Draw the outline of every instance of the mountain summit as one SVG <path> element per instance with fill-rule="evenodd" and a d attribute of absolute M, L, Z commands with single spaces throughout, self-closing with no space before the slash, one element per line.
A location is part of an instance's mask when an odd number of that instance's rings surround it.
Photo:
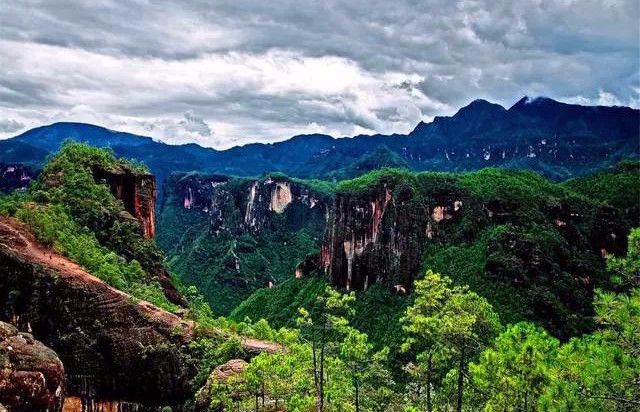
<path fill-rule="evenodd" d="M 402 163 L 415 170 L 468 171 L 490 166 L 533 169 L 553 179 L 562 179 L 610 166 L 623 158 L 639 156 L 640 110 L 624 107 L 585 106 L 562 103 L 546 97 L 529 98 L 525 96 L 508 109 L 485 100 L 475 100 L 452 116 L 435 118 L 431 123 L 420 122 L 408 135 L 381 135 L 335 138 L 325 135 L 301 135 L 273 144 L 252 144 L 220 151 L 195 145 L 170 145 L 145 137 L 80 123 L 58 123 L 33 129 L 13 138 L 0 142 L 0 160 L 38 166 L 68 138 L 83 141 L 95 146 L 110 147 L 117 155 L 137 159 L 147 163 L 161 182 L 174 171 L 195 171 L 250 176 L 276 171 L 299 177 L 328 178 L 346 170 L 361 170 L 355 164 L 382 147 L 400 157 L 393 163 Z"/>

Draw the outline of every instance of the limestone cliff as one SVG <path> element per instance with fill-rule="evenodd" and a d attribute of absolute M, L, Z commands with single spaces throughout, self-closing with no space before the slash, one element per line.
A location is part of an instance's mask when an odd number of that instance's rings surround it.
<path fill-rule="evenodd" d="M 550 183 L 531 173 L 487 169 L 473 174 L 459 175 L 389 171 L 379 172 L 340 184 L 328 219 L 317 267 L 336 287 L 364 291 L 376 282 L 396 293 L 409 293 L 415 279 L 426 269 L 433 269 L 487 297 L 509 320 L 534 319 L 559 336 L 566 337 L 588 329 L 593 315 L 592 302 L 594 288 L 609 284 L 604 257 L 613 254 L 624 255 L 630 225 L 618 210 Z M 306 267 L 311 259 L 299 267 L 300 274 L 309 271 Z"/>
<path fill-rule="evenodd" d="M 29 333 L 20 332 L 12 325 L 0 321 L 0 406 L 4 406 L 10 412 L 57 412 L 61 411 L 64 392 L 64 368 L 56 353 L 37 340 Z"/>
<path fill-rule="evenodd" d="M 156 184 L 154 175 L 134 171 L 130 169 L 112 170 L 105 170 L 104 168 L 94 167 L 93 172 L 94 177 L 98 182 L 103 181 L 108 185 L 116 198 L 122 201 L 126 211 L 140 221 L 141 232 L 144 237 L 148 239 L 155 237 L 155 218 Z"/>
<path fill-rule="evenodd" d="M 347 192 L 337 194 L 333 211 L 329 220 L 321 250 L 320 266 L 333 284 L 341 288 L 361 290 L 379 282 L 397 290 L 408 291 L 422 265 L 421 256 L 425 244 L 439 234 L 449 224 L 458 220 L 464 206 L 467 195 L 443 190 L 427 194 L 417 193 L 415 188 L 402 184 L 397 185 L 390 181 L 375 186 L 364 192 L 355 194 Z"/>
<path fill-rule="evenodd" d="M 195 285 L 207 297 L 214 310 L 227 313 L 256 289 L 280 283 L 295 275 L 296 267 L 310 253 L 317 253 L 331 200 L 331 194 L 323 187 L 316 187 L 310 182 L 291 179 L 281 175 L 273 175 L 258 179 L 192 174 L 176 174 L 168 181 L 159 219 L 158 245 L 168 254 L 171 269 L 180 274 L 185 285 Z"/>
<path fill-rule="evenodd" d="M 166 200 L 176 206 L 206 214 L 209 218 L 212 233 L 217 234 L 223 232 L 256 234 L 269 225 L 274 215 L 284 215 L 288 225 L 296 227 L 304 227 L 308 221 L 315 221 L 317 216 L 325 216 L 327 204 L 325 197 L 302 182 L 296 182 L 282 176 L 259 179 L 231 178 L 226 176 L 178 175 L 173 176 L 166 186 L 170 198 Z"/>

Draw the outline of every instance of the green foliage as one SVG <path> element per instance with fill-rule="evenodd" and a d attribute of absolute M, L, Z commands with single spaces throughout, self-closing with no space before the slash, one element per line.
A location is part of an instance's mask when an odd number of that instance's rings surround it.
<path fill-rule="evenodd" d="M 573 339 L 559 350 L 557 365 L 553 370 L 554 379 L 547 388 L 540 402 L 541 409 L 552 411 L 578 410 L 583 411 L 640 411 L 640 388 L 637 384 L 640 380 L 640 290 L 634 288 L 629 295 L 616 295 L 609 293 L 599 293 L 596 304 L 601 329 L 591 335 Z"/>
<path fill-rule="evenodd" d="M 183 283 L 197 286 L 217 313 L 227 315 L 253 292 L 267 286 L 271 282 L 279 285 L 292 277 L 298 264 L 308 255 L 318 251 L 324 223 L 324 214 L 317 207 L 311 214 L 306 207 L 295 202 L 289 205 L 281 215 L 268 210 L 259 212 L 268 214 L 265 225 L 255 232 L 243 226 L 246 214 L 239 209 L 239 202 L 246 207 L 246 197 L 256 179 L 228 178 L 223 185 L 213 188 L 202 176 L 184 175 L 175 175 L 171 184 L 176 189 L 169 194 L 158 220 L 158 243 L 166 252 L 169 257 L 168 264 L 172 271 L 179 274 Z M 211 191 L 201 196 L 217 200 L 222 219 L 221 225 L 215 227 L 211 215 L 198 208 L 187 209 L 181 206 L 181 185 Z M 271 174 L 271 178 L 299 184 L 317 197 L 322 199 L 333 191 L 329 184 L 291 179 Z"/>
<path fill-rule="evenodd" d="M 506 330 L 497 337 L 492 347 L 483 352 L 478 362 L 470 364 L 471 379 L 476 390 L 480 392 L 479 397 L 483 398 L 484 410 L 488 412 L 493 411 L 515 410 L 525 412 L 537 410 L 538 399 L 552 379 L 551 372 L 559 344 L 558 340 L 548 335 L 547 331 L 526 322 L 508 326 Z"/>
<path fill-rule="evenodd" d="M 456 410 L 461 411 L 463 407 L 464 387 L 468 363 L 490 343 L 497 334 L 501 326 L 497 316 L 488 302 L 477 294 L 469 291 L 467 287 L 453 286 L 450 279 L 429 271 L 423 279 L 415 282 L 414 295 L 414 303 L 407 308 L 405 316 L 402 320 L 407 337 L 403 346 L 404 351 L 414 350 L 416 365 L 413 375 L 423 380 L 427 394 L 426 405 L 428 411 L 432 410 L 432 388 L 440 386 L 436 376 L 455 366 L 457 375 L 457 389 Z"/>
<path fill-rule="evenodd" d="M 200 362 L 198 366 L 198 373 L 194 379 L 193 387 L 199 387 L 203 385 L 210 373 L 215 367 L 224 363 L 231 359 L 244 358 L 244 351 L 240 339 L 236 336 L 225 336 L 216 338 L 206 337 L 201 337 L 193 341 L 189 345 L 191 350 Z"/>
<path fill-rule="evenodd" d="M 614 284 L 626 287 L 640 287 L 640 228 L 634 228 L 629 235 L 628 240 L 628 249 L 626 257 L 618 257 L 612 256 L 608 258 L 607 263 L 608 268 L 612 275 L 612 280 Z"/>
<path fill-rule="evenodd" d="M 406 170 L 400 169 L 382 168 L 384 169 L 375 170 L 353 179 L 340 182 L 336 188 L 336 192 L 341 193 L 362 193 L 373 188 L 380 187 L 386 183 L 392 185 L 397 182 L 402 182 L 406 184 L 413 184 L 416 180 L 416 174 Z"/>
<path fill-rule="evenodd" d="M 13 216 L 25 222 L 44 245 L 49 246 L 84 267 L 91 273 L 113 286 L 126 292 L 137 298 L 145 300 L 170 311 L 176 310 L 177 306 L 169 302 L 158 283 L 146 271 L 162 265 L 162 256 L 151 241 L 143 239 L 139 232 L 138 222 L 118 219 L 123 209 L 122 203 L 115 198 L 108 187 L 95 181 L 91 169 L 97 167 L 113 171 L 128 170 L 133 173 L 147 173 L 143 166 L 116 159 L 108 150 L 67 142 L 46 166 L 38 179 L 31 187 L 28 194 L 17 194 L 0 198 L 0 213 Z"/>
<path fill-rule="evenodd" d="M 270 289 L 261 289 L 255 292 L 231 312 L 229 318 L 238 322 L 248 318 L 252 320 L 265 319 L 276 327 L 294 327 L 299 307 L 309 307 L 319 294 L 326 289 L 327 282 L 324 278 L 314 276 L 302 279 L 291 279 Z"/>
<path fill-rule="evenodd" d="M 591 199 L 597 200 L 608 204 L 620 210 L 634 210 L 638 212 L 640 195 L 640 161 L 636 160 L 627 160 L 619 163 L 610 170 L 601 171 L 590 175 L 569 180 L 562 185 Z"/>

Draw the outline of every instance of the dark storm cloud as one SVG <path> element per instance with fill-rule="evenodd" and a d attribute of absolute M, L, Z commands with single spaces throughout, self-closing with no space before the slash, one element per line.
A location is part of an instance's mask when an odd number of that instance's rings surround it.
<path fill-rule="evenodd" d="M 146 131 L 171 142 L 193 141 L 222 147 L 249 141 L 282 139 L 296 133 L 321 132 L 336 134 L 407 132 L 420 120 L 451 113 L 474 98 L 485 98 L 508 106 L 523 94 L 542 95 L 580 103 L 638 105 L 640 86 L 638 75 L 638 2 L 634 0 L 478 1 L 317 1 L 311 0 L 261 1 L 76 1 L 7 1 L 0 9 L 0 105 L 11 119 L 29 126 L 47 120 L 82 120 L 138 132 Z"/>

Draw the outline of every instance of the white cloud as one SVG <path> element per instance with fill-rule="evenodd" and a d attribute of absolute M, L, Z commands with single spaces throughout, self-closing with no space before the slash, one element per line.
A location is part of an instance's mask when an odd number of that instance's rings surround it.
<path fill-rule="evenodd" d="M 0 132 L 12 133 L 24 128 L 24 124 L 16 120 L 12 119 L 0 119 Z"/>
<path fill-rule="evenodd" d="M 598 94 L 598 105 L 609 106 L 617 106 L 622 105 L 620 101 L 616 96 L 611 93 L 600 90 Z"/>
<path fill-rule="evenodd" d="M 272 141 L 315 130 L 336 135 L 407 132 L 419 121 L 450 113 L 477 97 L 509 105 L 522 95 L 541 95 L 588 104 L 628 104 L 638 107 L 640 82 L 638 71 L 639 6 L 636 0 L 473 1 L 453 2 L 448 0 L 410 1 L 355 0 L 351 1 L 280 0 L 268 2 L 253 0 L 222 0 L 212 3 L 199 0 L 144 2 L 92 2 L 70 0 L 63 6 L 56 2 L 8 2 L 0 13 L 0 104 L 4 116 L 28 127 L 59 120 L 84 121 L 148 135 L 173 143 L 192 141 L 221 148 L 252 141 Z M 0 130 L 0 138 L 12 132 Z"/>

